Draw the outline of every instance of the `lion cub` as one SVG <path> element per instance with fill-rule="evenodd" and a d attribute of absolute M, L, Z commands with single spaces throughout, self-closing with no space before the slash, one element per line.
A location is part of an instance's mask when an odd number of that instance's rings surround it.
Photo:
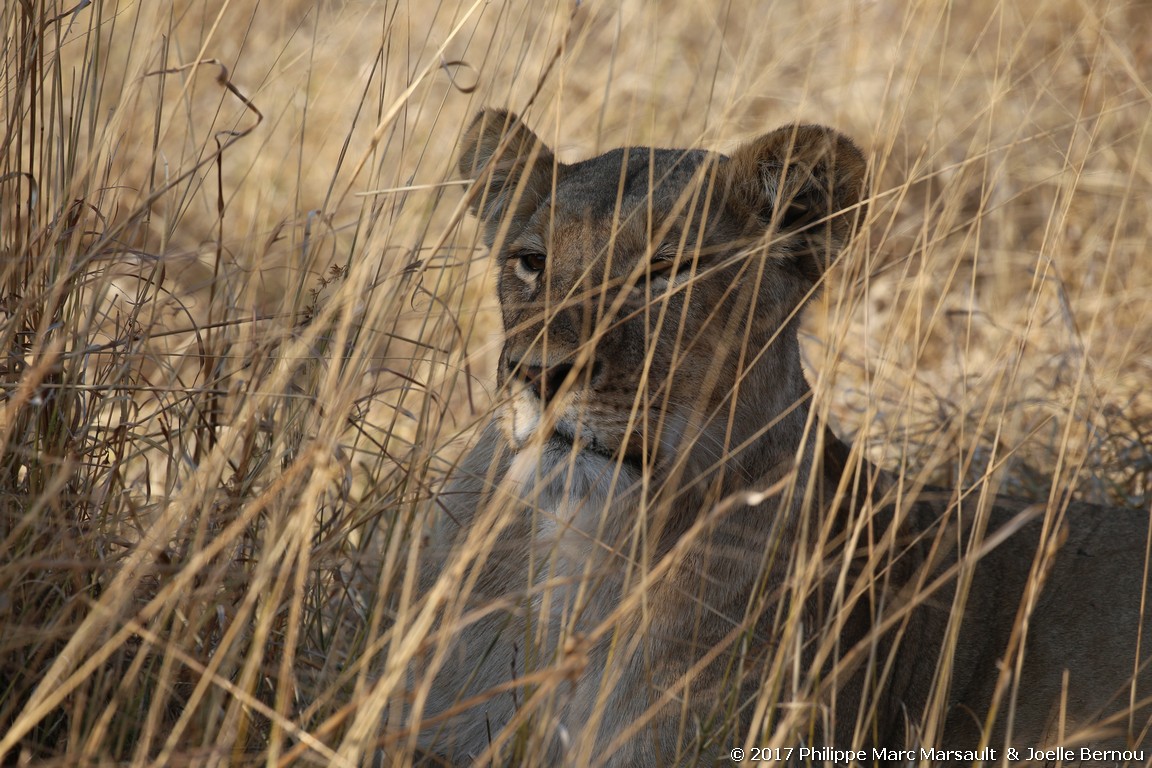
<path fill-rule="evenodd" d="M 1149 689 L 1141 643 L 1147 515 L 1135 511 L 990 505 L 958 493 L 909 494 L 814 422 L 796 335 L 798 313 L 863 216 L 866 164 L 855 144 L 830 128 L 789 125 L 750 141 L 728 156 L 700 150 L 625 148 L 566 165 L 515 115 L 490 109 L 477 116 L 462 141 L 460 169 L 475 181 L 467 197 L 493 255 L 505 336 L 496 377 L 506 396 L 438 498 L 440 514 L 422 556 L 422 589 L 438 610 L 434 642 L 413 675 L 414 698 L 405 727 L 418 729 L 423 750 L 459 764 L 656 766 L 713 764 L 734 755 L 792 763 L 906 763 L 911 755 L 937 763 L 1001 762 L 1011 746 L 1025 760 L 1041 747 L 1073 745 L 1063 764 L 1076 764 L 1081 742 L 1112 750 L 1092 765 L 1120 763 L 1145 735 Z"/>

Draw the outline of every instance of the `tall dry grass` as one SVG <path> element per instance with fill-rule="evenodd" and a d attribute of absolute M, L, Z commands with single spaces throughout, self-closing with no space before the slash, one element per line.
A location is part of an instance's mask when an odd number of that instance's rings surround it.
<path fill-rule="evenodd" d="M 462 127 L 480 105 L 505 105 L 524 113 L 541 136 L 570 160 L 622 144 L 732 148 L 739 140 L 793 119 L 832 124 L 856 138 L 870 155 L 876 192 L 867 229 L 808 312 L 803 337 L 819 405 L 839 434 L 856 438 L 884 467 L 946 483 L 981 481 L 1030 499 L 1062 494 L 1147 509 L 1152 501 L 1152 276 L 1146 251 L 1152 234 L 1151 9 L 1140 3 L 725 2 L 715 3 L 292 2 L 70 3 L 29 0 L 4 4 L 0 143 L 0 761 L 42 764 L 356 764 L 380 739 L 382 717 L 403 701 L 403 680 L 380 678 L 378 663 L 398 665 L 427 639 L 410 619 L 412 552 L 440 478 L 490 406 L 499 330 L 488 267 L 464 208 L 453 159 Z M 411 741 L 399 739 L 388 754 L 403 760 Z"/>

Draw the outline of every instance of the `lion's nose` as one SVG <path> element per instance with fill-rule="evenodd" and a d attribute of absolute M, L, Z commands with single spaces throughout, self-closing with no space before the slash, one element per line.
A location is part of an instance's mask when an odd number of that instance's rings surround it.
<path fill-rule="evenodd" d="M 546 403 L 558 392 L 573 368 L 571 364 L 553 364 L 547 367 L 523 364 L 519 364 L 514 367 L 514 374 L 528 385 L 532 391 L 542 402 Z"/>
<path fill-rule="evenodd" d="M 519 361 L 510 361 L 511 375 L 528 385 L 531 390 L 542 402 L 546 403 L 553 398 L 572 374 L 574 366 L 569 363 L 558 363 L 545 366 L 532 365 Z M 592 381 L 596 379 L 600 366 L 598 362 L 593 362 L 591 372 Z"/>

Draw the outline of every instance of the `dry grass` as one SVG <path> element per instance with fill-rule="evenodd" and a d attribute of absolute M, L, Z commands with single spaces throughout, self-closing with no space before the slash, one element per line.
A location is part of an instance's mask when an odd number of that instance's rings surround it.
<path fill-rule="evenodd" d="M 836 431 L 862 441 L 882 465 L 948 483 L 983 478 L 1026 498 L 1070 490 L 1083 499 L 1147 509 L 1152 501 L 1152 276 L 1146 251 L 1152 236 L 1152 34 L 1146 5 L 1099 2 L 975 3 L 831 2 L 609 3 L 209 2 L 70 4 L 33 0 L 3 5 L 0 190 L 0 760 L 58 764 L 354 763 L 379 734 L 380 715 L 403 698 L 403 680 L 379 683 L 366 658 L 411 655 L 425 637 L 409 608 L 411 552 L 435 487 L 491 401 L 498 326 L 488 268 L 464 209 L 453 163 L 461 128 L 482 104 L 517 108 L 566 160 L 628 143 L 729 149 L 746 137 L 795 119 L 836 125 L 869 152 L 877 190 L 866 235 L 833 273 L 803 326 L 811 379 Z"/>

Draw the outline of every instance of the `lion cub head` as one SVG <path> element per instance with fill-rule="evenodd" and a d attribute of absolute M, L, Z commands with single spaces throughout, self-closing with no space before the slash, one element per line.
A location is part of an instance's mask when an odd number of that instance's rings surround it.
<path fill-rule="evenodd" d="M 730 157 L 706 151 L 638 147 L 617 149 L 579 163 L 565 164 L 513 113 L 488 109 L 477 116 L 463 137 L 460 171 L 477 181 L 468 194 L 496 263 L 505 339 L 497 377 L 511 394 L 499 417 L 514 451 L 535 441 L 542 450 L 600 458 L 607 464 L 656 471 L 675 465 L 694 475 L 754 454 L 757 462 L 796 449 L 789 435 L 802 429 L 807 393 L 793 326 L 797 310 L 813 293 L 825 268 L 848 241 L 861 214 L 866 162 L 853 142 L 830 128 L 812 125 L 787 125 L 742 145 Z"/>

